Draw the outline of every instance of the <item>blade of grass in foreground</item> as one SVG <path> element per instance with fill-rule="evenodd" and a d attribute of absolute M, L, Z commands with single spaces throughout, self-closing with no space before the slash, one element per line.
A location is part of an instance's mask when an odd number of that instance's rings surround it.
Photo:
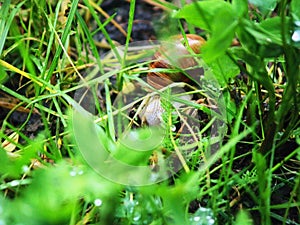
<path fill-rule="evenodd" d="M 40 78 L 29 73 L 23 71 L 8 63 L 7 62 L 0 59 L 0 66 L 2 66 L 8 69 L 9 70 L 21 75 L 22 76 L 27 78 L 33 82 L 34 83 L 41 87 L 43 87 L 51 93 L 57 93 L 57 92 L 53 86 L 47 82 Z"/>
<path fill-rule="evenodd" d="M 77 8 L 77 7 L 79 0 L 75 0 L 73 1 L 72 1 L 66 24 L 65 28 L 63 31 L 63 33 L 61 39 L 62 46 L 59 46 L 55 54 L 51 65 L 48 71 L 48 73 L 46 77 L 46 81 L 49 81 L 55 69 L 56 69 L 59 58 L 63 50 L 63 46 L 65 46 L 65 44 L 71 32 L 70 33 L 72 23 L 74 20 L 75 15 Z"/>
<path fill-rule="evenodd" d="M 20 3 L 10 12 L 9 11 L 10 5 L 10 1 L 9 0 L 5 0 L 0 9 L 0 50 L 0 56 L 1 56 L 3 49 L 7 36 L 9 30 L 12 22 L 16 14 L 17 14 L 21 7 L 25 2 L 26 1 L 24 1 Z"/>
<path fill-rule="evenodd" d="M 131 40 L 131 36 L 133 24 L 135 8 L 135 0 L 131 0 L 130 3 L 129 19 L 128 21 L 127 34 L 126 38 L 125 47 L 124 51 L 121 65 L 123 69 L 126 65 L 125 65 L 127 54 L 128 49 L 130 40 Z M 119 73 L 117 77 L 117 84 L 118 90 L 122 90 L 123 82 L 123 74 L 121 73 Z"/>

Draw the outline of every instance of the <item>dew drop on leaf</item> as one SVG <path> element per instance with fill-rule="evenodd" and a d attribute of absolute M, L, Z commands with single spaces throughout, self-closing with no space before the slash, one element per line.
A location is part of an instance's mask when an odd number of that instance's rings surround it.
<path fill-rule="evenodd" d="M 300 40 L 300 30 L 296 30 L 293 34 L 292 36 L 292 40 L 295 42 L 299 42 Z"/>
<path fill-rule="evenodd" d="M 94 202 L 95 206 L 99 206 L 98 207 L 102 205 L 102 200 L 100 199 L 95 199 Z"/>

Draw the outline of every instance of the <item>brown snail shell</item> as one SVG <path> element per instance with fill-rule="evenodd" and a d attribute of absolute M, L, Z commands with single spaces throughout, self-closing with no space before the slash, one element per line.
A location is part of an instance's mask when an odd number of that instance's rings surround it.
<path fill-rule="evenodd" d="M 149 65 L 150 69 L 160 68 L 164 69 L 179 69 L 186 70 L 192 67 L 197 66 L 197 63 L 189 51 L 187 46 L 185 46 L 185 39 L 181 34 L 176 36 L 172 37 L 170 43 L 166 43 L 161 45 L 158 51 L 154 54 L 153 59 L 156 60 Z M 191 79 L 182 72 L 176 72 L 170 73 L 155 71 L 157 72 L 149 72 L 147 75 L 147 81 L 149 84 L 157 89 L 160 89 L 174 82 L 181 82 L 190 83 Z M 199 54 L 202 46 L 205 42 L 203 38 L 197 35 L 193 34 L 186 34 L 187 43 L 190 48 L 195 54 Z"/>

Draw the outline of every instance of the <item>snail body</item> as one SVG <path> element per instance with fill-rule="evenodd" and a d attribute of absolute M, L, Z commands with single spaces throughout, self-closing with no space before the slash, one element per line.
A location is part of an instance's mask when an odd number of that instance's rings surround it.
<path fill-rule="evenodd" d="M 197 35 L 193 34 L 187 34 L 186 37 L 187 42 L 185 42 L 185 38 L 181 35 L 179 35 L 172 37 L 170 43 L 163 43 L 153 57 L 154 61 L 149 64 L 150 69 L 178 69 L 184 71 L 193 77 L 193 73 L 195 73 L 195 71 L 190 74 L 187 68 L 191 68 L 197 66 L 198 64 L 194 58 L 189 50 L 189 48 L 196 54 L 199 54 L 202 46 L 205 42 L 203 38 Z M 191 79 L 182 72 L 173 72 L 169 73 L 156 71 L 154 72 L 149 72 L 147 75 L 147 82 L 156 89 L 160 89 L 174 82 L 181 82 L 190 83 Z M 187 43 L 189 47 L 185 45 Z"/>
<path fill-rule="evenodd" d="M 202 37 L 194 34 L 187 34 L 186 39 L 181 35 L 177 35 L 171 38 L 170 42 L 163 43 L 154 54 L 153 60 L 149 65 L 149 69 L 171 69 L 169 74 L 168 72 L 158 70 L 147 73 L 147 83 L 156 89 L 160 89 L 174 82 L 182 82 L 191 84 L 193 79 L 200 77 L 202 69 L 198 65 L 198 63 L 195 59 L 195 54 L 199 54 L 201 48 L 205 41 Z M 139 115 L 143 123 L 151 126 L 160 125 L 162 122 L 162 115 L 164 111 L 160 101 L 161 100 L 159 95 L 155 95 L 150 98 Z M 179 98 L 189 101 L 193 98 L 189 95 L 183 95 Z M 174 107 L 178 108 L 183 105 L 172 101 Z"/>

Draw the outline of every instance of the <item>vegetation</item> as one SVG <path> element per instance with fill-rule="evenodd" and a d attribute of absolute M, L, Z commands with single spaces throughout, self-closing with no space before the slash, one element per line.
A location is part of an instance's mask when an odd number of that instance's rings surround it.
<path fill-rule="evenodd" d="M 205 71 L 193 85 L 174 83 L 160 91 L 154 90 L 144 79 L 148 72 L 177 73 L 179 68 L 148 68 L 156 43 L 152 42 L 130 43 L 137 1 L 131 0 L 125 46 L 120 46 L 111 38 L 105 27 L 114 21 L 115 15 L 107 17 L 100 7 L 103 1 L 80 0 L 66 1 L 5 0 L 0 2 L 0 105 L 1 109 L 0 152 L 0 224 L 203 224 L 300 224 L 300 130 L 299 126 L 300 90 L 300 4 L 299 0 L 239 1 L 205 0 L 186 4 L 184 0 L 181 7 L 172 3 L 159 0 L 147 2 L 161 7 L 168 16 L 168 25 L 157 32 L 158 36 L 167 40 L 171 34 L 197 33 L 207 40 L 199 55 L 191 53 Z M 162 127 L 141 126 L 137 118 L 153 94 L 159 94 L 163 111 L 161 117 Z M 98 32 L 104 35 L 106 42 L 98 42 L 94 37 Z M 187 111 L 175 106 L 174 102 L 182 104 Z M 107 54 L 98 54 L 108 48 Z M 185 92 L 173 92 L 179 89 Z"/>

